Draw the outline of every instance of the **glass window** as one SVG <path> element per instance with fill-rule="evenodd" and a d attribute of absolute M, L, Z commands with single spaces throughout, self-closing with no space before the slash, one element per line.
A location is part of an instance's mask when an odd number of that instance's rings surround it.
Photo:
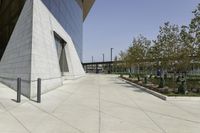
<path fill-rule="evenodd" d="M 77 2 L 76 0 L 42 0 L 43 2 L 52 13 L 54 16 L 59 22 L 65 30 L 71 37 L 80 58 L 82 61 L 82 28 L 83 18 L 83 14 L 82 10 L 80 6 Z"/>

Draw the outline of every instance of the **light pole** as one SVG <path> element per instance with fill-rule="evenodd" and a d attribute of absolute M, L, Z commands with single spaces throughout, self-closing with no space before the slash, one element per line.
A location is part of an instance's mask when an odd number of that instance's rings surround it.
<path fill-rule="evenodd" d="M 93 63 L 94 61 L 94 57 L 92 55 L 92 73 L 94 71 L 94 67 Z"/>
<path fill-rule="evenodd" d="M 113 49 L 115 48 L 111 48 L 111 61 L 112 63 L 112 59 Z"/>
<path fill-rule="evenodd" d="M 112 59 L 113 49 L 115 48 L 111 48 L 111 61 L 109 67 L 110 71 L 109 69 L 109 73 L 112 73 Z"/>
<path fill-rule="evenodd" d="M 103 64 L 105 60 L 105 57 L 103 52 L 102 56 L 103 58 L 102 69 L 102 73 L 104 70 L 104 64 Z"/>

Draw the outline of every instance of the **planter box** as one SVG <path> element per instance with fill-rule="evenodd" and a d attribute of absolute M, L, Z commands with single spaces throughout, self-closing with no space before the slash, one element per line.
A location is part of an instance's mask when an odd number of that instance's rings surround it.
<path fill-rule="evenodd" d="M 190 100 L 196 100 L 194 101 L 199 100 L 200 102 L 200 97 L 195 96 L 197 97 L 190 96 L 186 97 L 188 96 L 167 96 L 163 94 L 157 92 L 149 89 L 147 88 L 132 82 L 131 80 L 127 80 L 126 78 L 121 77 L 121 79 L 127 83 L 137 87 L 138 88 L 144 91 L 157 97 L 163 100 L 172 101 L 177 100 L 181 100 L 179 101 L 184 100 L 184 101 L 187 100 L 185 101 Z"/>

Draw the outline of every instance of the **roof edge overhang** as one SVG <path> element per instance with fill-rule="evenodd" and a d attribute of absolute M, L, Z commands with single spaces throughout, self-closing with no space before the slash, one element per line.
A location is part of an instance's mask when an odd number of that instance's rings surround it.
<path fill-rule="evenodd" d="M 95 1 L 96 0 L 82 0 L 83 4 L 83 22 L 87 16 Z"/>
<path fill-rule="evenodd" d="M 80 7 L 82 8 L 83 12 L 83 22 L 87 16 L 95 1 L 96 0 L 76 0 Z"/>

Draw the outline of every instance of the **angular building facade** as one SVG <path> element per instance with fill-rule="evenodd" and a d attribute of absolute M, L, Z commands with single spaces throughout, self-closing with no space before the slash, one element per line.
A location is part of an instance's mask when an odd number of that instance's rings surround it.
<path fill-rule="evenodd" d="M 36 96 L 37 92 L 37 79 L 42 78 L 42 94 L 62 85 L 65 79 L 73 79 L 86 75 L 81 65 L 82 55 L 82 29 L 83 22 L 94 2 L 94 0 L 0 0 L 0 81 L 16 90 L 16 78 L 22 78 L 22 94 L 30 98 Z"/>

